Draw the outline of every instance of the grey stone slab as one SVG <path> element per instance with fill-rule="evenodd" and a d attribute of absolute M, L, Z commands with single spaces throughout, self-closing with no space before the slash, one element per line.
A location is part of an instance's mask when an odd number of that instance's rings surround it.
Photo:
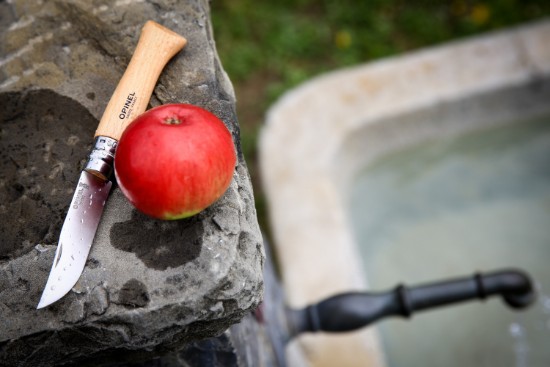
<path fill-rule="evenodd" d="M 257 222 L 249 174 L 241 152 L 234 92 L 218 58 L 210 25 L 208 1 L 47 1 L 16 0 L 0 3 L 0 350 L 0 364 L 8 366 L 47 366 L 90 361 L 108 361 L 119 355 L 136 358 L 176 350 L 189 342 L 219 335 L 260 303 L 263 291 L 262 268 L 264 257 L 261 236 Z M 188 44 L 168 65 L 162 74 L 151 101 L 151 106 L 172 102 L 191 103 L 204 107 L 222 119 L 233 135 L 238 155 L 238 162 L 230 188 L 221 199 L 197 216 L 172 222 L 154 220 L 135 211 L 116 186 L 109 197 L 83 274 L 71 292 L 55 304 L 38 311 L 36 307 L 49 273 L 61 228 L 81 167 L 91 146 L 93 133 L 104 109 L 130 58 L 144 23 L 151 18 L 187 38 Z"/>

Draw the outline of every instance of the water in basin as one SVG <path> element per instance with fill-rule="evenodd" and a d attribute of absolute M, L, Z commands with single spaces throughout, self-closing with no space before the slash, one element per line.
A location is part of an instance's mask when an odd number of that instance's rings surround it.
<path fill-rule="evenodd" d="M 502 127 L 482 130 L 458 137 L 423 143 L 381 158 L 361 171 L 352 190 L 349 205 L 355 235 L 359 244 L 371 290 L 385 290 L 401 283 L 412 285 L 435 280 L 510 267 L 522 268 L 532 275 L 540 291 L 537 303 L 527 311 L 515 312 L 506 307 L 500 299 L 469 303 L 413 315 L 412 320 L 392 319 L 378 323 L 389 367 L 440 366 L 550 366 L 550 228 L 550 117 L 509 124 Z"/>

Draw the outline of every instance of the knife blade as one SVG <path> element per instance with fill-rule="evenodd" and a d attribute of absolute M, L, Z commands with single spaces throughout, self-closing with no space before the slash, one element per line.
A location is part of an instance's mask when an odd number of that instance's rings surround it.
<path fill-rule="evenodd" d="M 185 38 L 153 21 L 148 21 L 142 28 L 138 43 L 130 61 L 107 106 L 96 130 L 94 145 L 79 179 L 61 231 L 51 270 L 40 300 L 36 309 L 45 307 L 59 300 L 71 290 L 81 276 L 99 224 L 104 206 L 112 186 L 113 164 L 117 143 L 125 128 L 139 115 L 145 111 L 155 86 L 162 71 L 170 59 L 188 43 Z"/>

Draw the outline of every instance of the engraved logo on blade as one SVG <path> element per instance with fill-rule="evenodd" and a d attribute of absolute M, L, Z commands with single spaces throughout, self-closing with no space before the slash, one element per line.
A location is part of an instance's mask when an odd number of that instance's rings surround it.
<path fill-rule="evenodd" d="M 87 184 L 80 182 L 78 185 L 76 194 L 75 195 L 72 207 L 74 208 L 72 209 L 77 209 L 81 205 L 84 198 L 83 195 L 84 190 L 88 190 L 90 188 Z"/>

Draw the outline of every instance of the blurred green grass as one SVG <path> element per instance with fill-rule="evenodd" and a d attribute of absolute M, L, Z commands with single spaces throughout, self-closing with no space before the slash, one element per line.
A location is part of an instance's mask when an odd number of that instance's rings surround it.
<path fill-rule="evenodd" d="M 257 137 L 267 108 L 287 90 L 318 74 L 339 68 L 359 64 L 448 41 L 516 25 L 528 21 L 550 16 L 550 0 L 487 0 L 483 1 L 461 0 L 434 1 L 424 0 L 372 0 L 368 1 L 338 0 L 281 0 L 277 1 L 227 0 L 213 0 L 211 4 L 211 15 L 217 49 L 221 60 L 234 86 L 237 97 L 237 113 L 241 130 L 241 144 L 253 182 L 259 221 L 263 229 L 267 231 L 266 205 L 261 188 L 256 159 Z"/>

